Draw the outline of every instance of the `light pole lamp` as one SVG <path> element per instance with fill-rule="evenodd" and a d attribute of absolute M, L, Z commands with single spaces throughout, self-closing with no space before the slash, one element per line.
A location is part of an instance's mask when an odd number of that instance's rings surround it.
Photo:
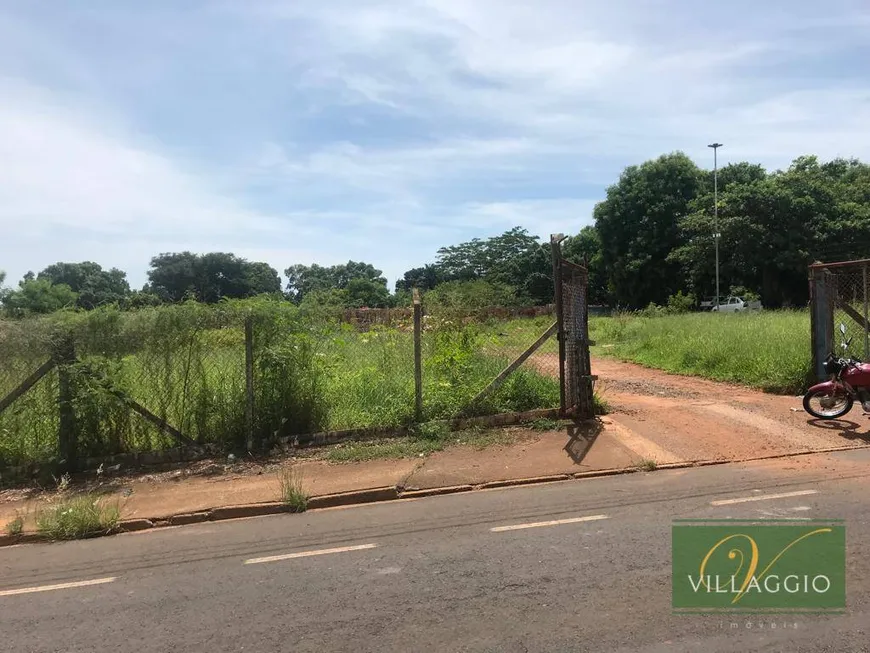
<path fill-rule="evenodd" d="M 714 220 L 715 256 L 716 278 L 716 310 L 719 311 L 720 292 L 719 269 L 719 240 L 720 236 L 718 218 L 718 176 L 717 151 L 723 144 L 716 142 L 707 146 L 714 150 Z"/>

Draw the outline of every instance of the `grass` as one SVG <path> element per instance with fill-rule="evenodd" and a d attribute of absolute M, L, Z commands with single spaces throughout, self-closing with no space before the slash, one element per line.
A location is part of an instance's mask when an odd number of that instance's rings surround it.
<path fill-rule="evenodd" d="M 109 533 L 116 528 L 120 520 L 120 507 L 117 501 L 110 501 L 93 494 L 84 494 L 60 499 L 57 503 L 37 510 L 36 515 L 36 525 L 38 533 L 51 540 L 65 540 L 80 539 Z"/>
<path fill-rule="evenodd" d="M 806 388 L 811 375 L 810 334 L 809 317 L 807 311 L 763 311 L 756 313 L 732 314 L 699 313 L 653 317 L 626 314 L 590 320 L 591 336 L 596 343 L 593 354 L 603 356 L 609 356 L 674 373 L 692 375 L 741 384 L 775 393 L 796 394 Z"/>
<path fill-rule="evenodd" d="M 493 446 L 501 446 L 514 444 L 520 436 L 515 432 L 503 429 L 488 429 L 474 428 L 461 431 L 451 432 L 439 424 L 422 425 L 414 434 L 402 437 L 369 441 L 349 442 L 330 449 L 326 454 L 326 460 L 336 463 L 359 462 L 372 460 L 414 458 L 425 457 L 453 446 L 467 446 L 480 450 Z"/>
<path fill-rule="evenodd" d="M 193 440 L 230 450 L 245 443 L 245 366 L 243 316 L 233 312 L 233 305 L 210 307 L 184 304 L 128 313 L 100 309 L 73 317 L 69 330 L 77 336 L 76 352 L 82 364 L 70 368 L 81 456 L 97 457 L 119 453 L 157 451 L 177 446 L 170 436 L 132 411 L 109 391 L 118 389 Z M 414 362 L 412 333 L 403 326 L 360 332 L 299 311 L 285 302 L 276 306 L 238 305 L 254 313 L 254 345 L 255 434 L 262 439 L 327 430 L 408 425 L 414 419 Z M 513 328 L 517 343 L 499 341 L 499 323 L 475 324 L 432 318 L 423 337 L 424 419 L 433 420 L 454 417 L 511 361 L 517 347 L 524 348 L 538 337 Z M 0 415 L 0 467 L 33 463 L 52 465 L 57 461 L 59 374 L 55 369 Z M 468 414 L 478 415 L 558 406 L 559 389 L 556 379 L 525 365 Z M 0 359 L 10 358 L 0 371 L 0 395 L 10 390 L 44 361 L 45 352 L 37 347 L 42 322 L 0 322 Z M 94 370 L 109 383 L 109 389 L 95 381 L 88 370 Z"/>
<path fill-rule="evenodd" d="M 9 536 L 17 536 L 22 534 L 26 520 L 26 515 L 16 510 L 16 516 L 11 521 L 7 523 L 4 529 Z"/>
<path fill-rule="evenodd" d="M 637 463 L 637 468 L 642 471 L 655 471 L 658 467 L 657 461 L 650 459 L 642 459 Z"/>
<path fill-rule="evenodd" d="M 285 504 L 290 512 L 299 513 L 307 511 L 309 495 L 305 492 L 301 474 L 297 468 L 291 465 L 282 467 L 278 472 L 278 480 L 280 496 L 280 500 Z"/>
<path fill-rule="evenodd" d="M 529 425 L 529 428 L 535 431 L 540 431 L 545 432 L 557 430 L 561 424 L 558 421 L 544 418 L 536 420 Z"/>

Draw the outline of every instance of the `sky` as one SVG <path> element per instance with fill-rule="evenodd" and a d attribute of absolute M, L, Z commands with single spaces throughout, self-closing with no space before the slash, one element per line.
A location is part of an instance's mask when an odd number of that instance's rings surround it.
<path fill-rule="evenodd" d="M 407 269 L 435 260 L 438 247 L 501 233 L 519 224 L 545 239 L 552 233 L 573 234 L 592 221 L 592 209 L 625 167 L 677 149 L 712 169 L 711 142 L 720 141 L 719 162 L 750 160 L 777 170 L 803 154 L 870 159 L 870 7 L 868 0 L 731 0 L 724 2 L 676 0 L 211 0 L 0 0 L 0 266 L 11 283 L 54 262 L 91 260 L 127 271 L 132 286 L 143 285 L 151 256 L 169 251 L 229 251 L 283 270 L 293 264 L 371 262 L 393 282 Z"/>

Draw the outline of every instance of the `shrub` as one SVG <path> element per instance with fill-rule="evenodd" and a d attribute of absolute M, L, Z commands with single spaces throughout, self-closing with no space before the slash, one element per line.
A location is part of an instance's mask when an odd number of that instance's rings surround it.
<path fill-rule="evenodd" d="M 695 297 L 691 294 L 684 295 L 681 290 L 675 295 L 671 295 L 668 299 L 667 313 L 674 314 L 686 313 L 693 310 L 696 304 Z"/>
<path fill-rule="evenodd" d="M 91 494 L 85 494 L 62 499 L 56 504 L 36 510 L 36 524 L 38 532 L 51 540 L 64 540 L 79 539 L 109 533 L 115 528 L 120 520 L 120 508 L 117 501 L 112 502 Z"/>
<path fill-rule="evenodd" d="M 307 510 L 309 495 L 305 492 L 301 474 L 293 465 L 282 467 L 278 473 L 278 481 L 279 485 L 280 499 L 287 507 L 289 511 L 299 513 Z"/>

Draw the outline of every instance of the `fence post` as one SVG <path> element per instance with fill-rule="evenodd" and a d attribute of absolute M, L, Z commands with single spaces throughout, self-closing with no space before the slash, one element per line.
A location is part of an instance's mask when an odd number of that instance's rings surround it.
<path fill-rule="evenodd" d="M 560 238 L 561 235 L 551 235 L 551 249 L 554 289 L 554 297 L 557 327 L 557 337 L 559 353 L 560 395 L 560 413 L 564 416 L 567 407 L 566 403 L 565 382 L 565 359 L 566 353 L 564 331 L 563 300 L 562 293 L 563 293 Z"/>
<path fill-rule="evenodd" d="M 254 423 L 253 419 L 254 403 L 253 352 L 253 320 L 251 315 L 247 315 L 245 319 L 244 327 L 245 333 L 245 360 L 246 390 L 245 422 L 247 451 L 250 452 L 254 450 Z"/>
<path fill-rule="evenodd" d="M 831 290 L 826 282 L 826 270 L 821 267 L 810 267 L 811 328 L 813 372 L 818 380 L 825 380 L 824 361 L 833 348 L 833 299 L 831 295 Z"/>
<path fill-rule="evenodd" d="M 870 356 L 870 330 L 867 325 L 870 324 L 868 321 L 868 290 L 867 286 L 868 282 L 867 275 L 867 264 L 865 263 L 862 267 L 863 283 L 863 297 L 864 337 L 864 360 L 867 361 Z"/>
<path fill-rule="evenodd" d="M 414 346 L 415 382 L 415 421 L 418 422 L 422 421 L 423 415 L 422 388 L 422 308 L 418 288 L 413 288 L 413 295 Z"/>
<path fill-rule="evenodd" d="M 57 365 L 59 386 L 58 399 L 59 419 L 58 442 L 58 450 L 62 471 L 71 473 L 76 471 L 77 463 L 77 435 L 75 409 L 73 404 L 74 394 L 69 366 L 76 361 L 74 343 L 70 335 L 64 335 L 57 344 L 55 352 L 55 360 Z"/>

